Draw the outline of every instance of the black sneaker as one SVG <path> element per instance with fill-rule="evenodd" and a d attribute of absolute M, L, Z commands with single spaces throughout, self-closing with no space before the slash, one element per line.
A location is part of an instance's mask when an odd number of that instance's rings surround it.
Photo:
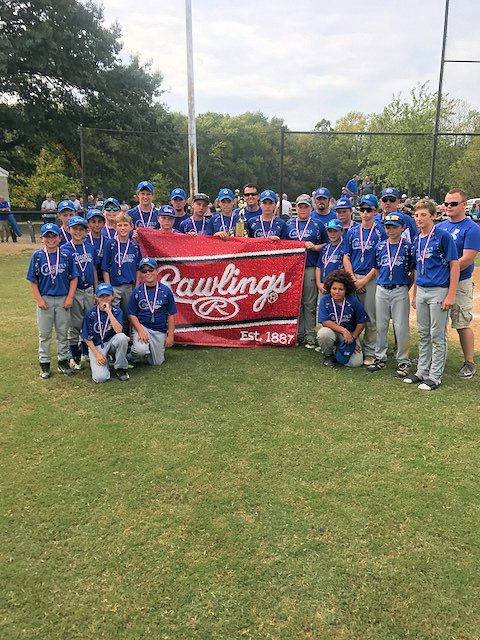
<path fill-rule="evenodd" d="M 379 359 L 375 359 L 375 361 L 370 365 L 366 367 L 367 371 L 370 372 L 374 372 L 379 371 L 386 368 L 386 363 L 383 361 Z"/>
<path fill-rule="evenodd" d="M 40 372 L 40 376 L 42 379 L 46 379 L 50 377 L 51 377 L 50 363 L 40 363 L 40 367 L 41 371 Z"/>
<path fill-rule="evenodd" d="M 325 356 L 323 364 L 327 367 L 333 367 L 334 365 L 334 358 L 331 354 L 330 356 Z"/>
<path fill-rule="evenodd" d="M 129 379 L 129 375 L 127 369 L 116 369 L 114 370 L 116 375 L 120 381 L 128 381 Z"/>
<path fill-rule="evenodd" d="M 405 362 L 401 363 L 399 363 L 396 370 L 394 374 L 395 377 L 403 379 L 404 378 L 409 374 L 410 370 L 410 364 Z"/>
<path fill-rule="evenodd" d="M 58 367 L 57 365 L 58 372 L 59 372 L 66 376 L 72 376 L 75 372 L 71 369 L 67 360 L 60 360 L 62 361 L 58 361 Z"/>

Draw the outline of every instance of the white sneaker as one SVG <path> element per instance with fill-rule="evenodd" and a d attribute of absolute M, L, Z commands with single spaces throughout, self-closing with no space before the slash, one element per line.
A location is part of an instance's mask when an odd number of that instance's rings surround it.
<path fill-rule="evenodd" d="M 373 356 L 365 356 L 363 362 L 364 366 L 370 366 L 374 364 L 375 362 L 375 357 Z"/>
<path fill-rule="evenodd" d="M 80 360 L 78 361 L 77 361 L 73 358 L 72 357 L 69 361 L 69 365 L 71 369 L 78 371 L 79 371 L 83 369 L 83 367 Z"/>

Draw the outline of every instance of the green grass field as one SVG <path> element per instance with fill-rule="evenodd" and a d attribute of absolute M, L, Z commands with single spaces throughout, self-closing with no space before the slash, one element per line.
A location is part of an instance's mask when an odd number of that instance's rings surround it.
<path fill-rule="evenodd" d="M 68 380 L 57 374 L 45 382 L 38 377 L 35 313 L 25 274 L 29 256 L 0 256 L 1 326 L 1 499 L 0 638 L 5 639 L 243 639 L 480 639 L 479 444 L 477 414 L 480 376 L 466 382 L 455 377 L 462 359 L 456 344 L 452 344 L 444 383 L 436 393 L 423 393 L 392 377 L 392 367 L 378 374 L 342 369 L 324 370 L 320 355 L 303 349 L 243 349 L 173 348 L 161 369 L 135 369 L 128 384 L 116 380 L 94 387 L 87 370 Z"/>

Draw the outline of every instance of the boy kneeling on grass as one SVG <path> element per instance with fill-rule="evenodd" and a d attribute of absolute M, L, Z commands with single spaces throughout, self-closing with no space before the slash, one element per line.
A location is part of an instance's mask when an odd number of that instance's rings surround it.
<path fill-rule="evenodd" d="M 333 366 L 335 361 L 348 367 L 359 367 L 363 365 L 363 352 L 358 339 L 365 327 L 368 317 L 363 307 L 355 294 L 356 289 L 353 277 L 342 268 L 331 273 L 324 282 L 325 295 L 320 300 L 318 312 L 318 322 L 323 325 L 317 334 L 317 342 L 325 357 L 324 366 Z"/>
<path fill-rule="evenodd" d="M 139 270 L 144 278 L 144 282 L 135 288 L 128 302 L 127 309 L 133 328 L 133 344 L 131 350 L 131 359 L 134 363 L 146 358 L 147 364 L 159 366 L 165 361 L 165 348 L 172 347 L 174 340 L 175 314 L 177 310 L 172 291 L 168 286 L 158 282 L 158 267 L 154 258 L 147 257 L 142 259 L 139 265 Z"/>
<path fill-rule="evenodd" d="M 89 349 L 89 355 L 92 378 L 95 383 L 103 383 L 110 379 L 109 356 L 114 358 L 114 370 L 120 381 L 127 381 L 129 377 L 127 369 L 128 365 L 126 356 L 129 342 L 128 336 L 122 332 L 122 326 L 123 314 L 120 308 L 112 305 L 114 298 L 114 289 L 109 283 L 100 283 L 97 287 L 95 293 L 95 306 L 86 313 L 82 328 L 82 337 Z"/>

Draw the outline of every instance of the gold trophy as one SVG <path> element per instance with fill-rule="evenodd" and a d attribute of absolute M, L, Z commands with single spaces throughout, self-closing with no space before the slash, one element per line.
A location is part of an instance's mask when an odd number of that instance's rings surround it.
<path fill-rule="evenodd" d="M 239 218 L 235 226 L 235 237 L 245 237 L 245 225 L 246 221 L 245 210 L 245 204 L 242 199 L 239 202 Z"/>

